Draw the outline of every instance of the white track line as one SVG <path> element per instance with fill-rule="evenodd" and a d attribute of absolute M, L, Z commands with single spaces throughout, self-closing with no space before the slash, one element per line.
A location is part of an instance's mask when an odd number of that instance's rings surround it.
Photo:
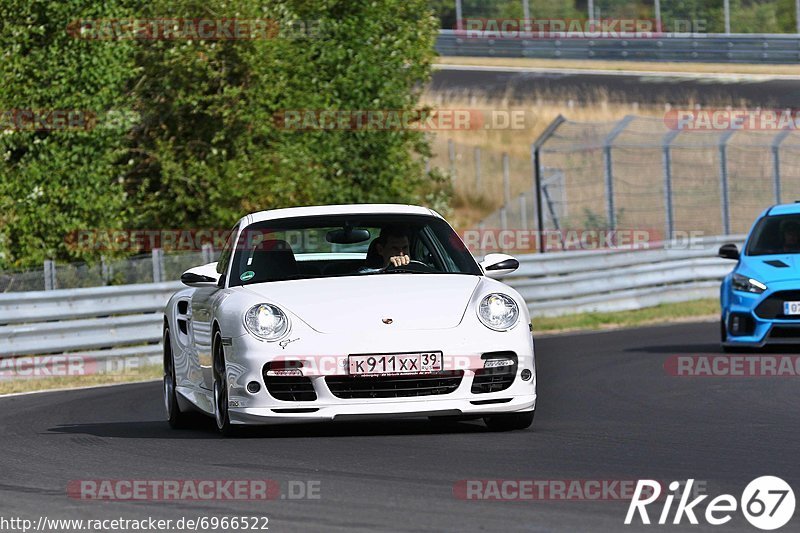
<path fill-rule="evenodd" d="M 4 394 L 0 394 L 0 399 L 21 396 L 46 393 L 55 392 L 61 392 L 85 390 L 118 386 L 156 382 L 160 382 L 161 378 L 154 378 L 152 379 L 119 383 L 95 385 L 83 387 L 62 388 L 41 390 Z"/>

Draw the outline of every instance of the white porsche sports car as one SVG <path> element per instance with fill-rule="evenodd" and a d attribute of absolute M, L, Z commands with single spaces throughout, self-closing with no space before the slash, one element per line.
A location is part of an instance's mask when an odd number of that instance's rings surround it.
<path fill-rule="evenodd" d="M 494 279 L 518 269 L 519 261 L 505 254 L 490 254 L 478 265 L 452 227 L 438 213 L 424 207 L 374 204 L 288 208 L 261 212 L 243 217 L 235 226 L 217 262 L 188 270 L 180 280 L 189 287 L 174 294 L 166 306 L 164 325 L 164 397 L 170 426 L 181 427 L 188 423 L 187 413 L 193 409 L 214 417 L 219 431 L 228 435 L 239 425 L 403 417 L 428 417 L 433 420 L 483 418 L 490 430 L 526 429 L 533 421 L 536 398 L 536 373 L 529 313 L 519 293 Z"/>

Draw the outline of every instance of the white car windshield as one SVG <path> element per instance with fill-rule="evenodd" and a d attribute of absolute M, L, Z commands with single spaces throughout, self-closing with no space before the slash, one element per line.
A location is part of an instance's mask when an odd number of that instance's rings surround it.
<path fill-rule="evenodd" d="M 272 220 L 251 224 L 242 231 L 237 242 L 229 286 L 267 282 L 326 277 L 417 273 L 481 275 L 480 269 L 460 238 L 445 221 L 435 216 L 415 215 L 353 215 L 347 214 Z M 389 258 L 407 254 L 410 260 L 405 266 L 391 266 Z"/>

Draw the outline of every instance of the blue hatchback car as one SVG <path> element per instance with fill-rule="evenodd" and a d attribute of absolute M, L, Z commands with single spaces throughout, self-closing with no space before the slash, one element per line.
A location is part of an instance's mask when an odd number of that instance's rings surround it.
<path fill-rule="evenodd" d="M 724 244 L 719 251 L 719 256 L 739 261 L 733 271 L 725 277 L 721 287 L 721 338 L 723 349 L 730 351 L 738 347 L 762 347 L 768 344 L 800 344 L 800 203 L 776 205 L 764 211 L 754 223 L 741 254 L 735 244 Z"/>

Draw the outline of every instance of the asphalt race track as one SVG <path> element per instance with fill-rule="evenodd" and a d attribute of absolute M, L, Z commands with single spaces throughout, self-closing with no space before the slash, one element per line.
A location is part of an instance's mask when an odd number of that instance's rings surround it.
<path fill-rule="evenodd" d="M 715 322 L 542 338 L 537 341 L 540 401 L 533 430 L 490 434 L 480 422 L 437 424 L 426 421 L 365 422 L 259 429 L 234 440 L 217 437 L 210 420 L 197 430 L 172 431 L 163 420 L 160 384 L 152 383 L 1 398 L 0 403 L 0 516 L 30 518 L 167 518 L 246 515 L 268 515 L 270 531 L 654 531 L 686 531 L 691 526 L 622 526 L 628 503 L 621 501 L 473 501 L 454 498 L 453 483 L 466 479 L 615 480 L 657 479 L 667 481 L 693 479 L 703 480 L 711 497 L 728 492 L 738 498 L 749 481 L 763 475 L 779 475 L 797 490 L 800 485 L 800 410 L 797 378 L 689 378 L 668 376 L 662 365 L 670 355 L 719 354 Z M 287 485 L 289 481 L 320 481 L 320 499 L 249 502 L 144 501 L 132 502 L 83 501 L 66 496 L 67 482 L 82 479 L 273 479 Z M 756 531 L 738 512 L 726 526 L 694 526 L 693 531 Z M 797 517 L 782 530 L 798 530 Z M 660 512 L 660 506 L 650 512 L 654 521 Z"/>
<path fill-rule="evenodd" d="M 627 75 L 570 71 L 519 70 L 487 69 L 472 67 L 461 68 L 450 64 L 445 70 L 435 70 L 428 89 L 435 93 L 475 93 L 522 99 L 540 96 L 547 101 L 564 101 L 574 97 L 576 102 L 608 101 L 614 103 L 664 104 L 683 105 L 690 103 L 707 106 L 742 105 L 784 108 L 796 108 L 800 99 L 798 92 L 798 80 L 778 77 L 730 75 L 726 76 L 697 75 L 685 76 L 654 73 L 645 75 Z"/>

